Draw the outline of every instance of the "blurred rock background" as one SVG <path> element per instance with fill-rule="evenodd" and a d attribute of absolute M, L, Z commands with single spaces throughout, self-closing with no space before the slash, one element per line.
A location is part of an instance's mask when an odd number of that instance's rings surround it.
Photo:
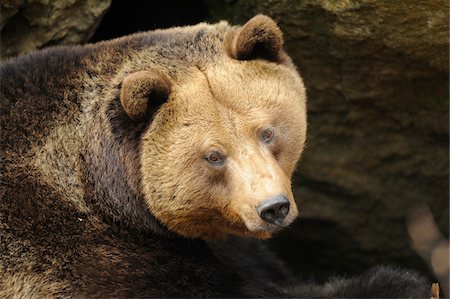
<path fill-rule="evenodd" d="M 60 1 L 44 0 L 0 0 L 0 18 L 1 40 L 1 44 L 0 51 L 2 59 L 47 46 L 59 44 L 71 44 L 83 42 L 89 40 L 94 33 L 102 17 L 106 12 L 111 4 L 111 0 L 64 0 Z"/>
<path fill-rule="evenodd" d="M 257 13 L 264 13 L 275 19 L 285 33 L 285 46 L 303 76 L 309 96 L 309 131 L 307 148 L 294 180 L 293 186 L 301 209 L 300 220 L 271 241 L 269 245 L 282 257 L 295 273 L 305 278 L 323 279 L 331 274 L 355 275 L 376 264 L 390 264 L 417 269 L 433 278 L 425 263 L 411 247 L 405 220 L 421 206 L 428 206 L 444 236 L 448 239 L 449 231 L 449 6 L 448 0 L 413 0 L 401 1 L 379 0 L 208 0 L 182 1 L 68 0 L 62 1 L 34 0 L 1 0 L 1 59 L 55 44 L 69 44 L 107 39 L 139 31 L 225 19 L 239 25 Z"/>

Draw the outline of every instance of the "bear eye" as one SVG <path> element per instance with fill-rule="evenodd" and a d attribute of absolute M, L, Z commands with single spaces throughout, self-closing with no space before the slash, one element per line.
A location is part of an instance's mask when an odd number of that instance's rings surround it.
<path fill-rule="evenodd" d="M 264 143 L 269 143 L 273 140 L 274 136 L 274 130 L 270 128 L 266 129 L 262 132 L 261 139 Z"/>
<path fill-rule="evenodd" d="M 211 151 L 213 152 L 208 153 L 205 158 L 209 163 L 216 166 L 220 166 L 223 165 L 224 161 L 224 158 L 222 154 L 216 151 Z"/>

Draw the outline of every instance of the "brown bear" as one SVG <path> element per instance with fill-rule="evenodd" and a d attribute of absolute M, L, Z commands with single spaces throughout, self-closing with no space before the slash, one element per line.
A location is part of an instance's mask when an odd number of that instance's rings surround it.
<path fill-rule="evenodd" d="M 82 46 L 56 47 L 32 53 L 3 63 L 0 68 L 1 92 L 1 126 L 0 297 L 173 297 L 348 296 L 424 296 L 428 293 L 426 282 L 414 273 L 383 268 L 370 272 L 359 278 L 331 281 L 324 287 L 294 282 L 282 263 L 267 251 L 259 239 L 266 239 L 292 222 L 298 213 L 291 189 L 290 179 L 304 147 L 306 134 L 306 96 L 302 80 L 283 48 L 282 33 L 273 20 L 260 14 L 241 27 L 232 27 L 225 22 L 141 33 L 109 41 Z"/>

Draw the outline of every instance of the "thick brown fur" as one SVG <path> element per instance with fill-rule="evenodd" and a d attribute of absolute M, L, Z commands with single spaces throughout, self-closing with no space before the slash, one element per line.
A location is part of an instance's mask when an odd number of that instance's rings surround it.
<path fill-rule="evenodd" d="M 258 15 L 246 23 L 245 25 L 229 35 L 229 39 L 226 44 L 230 56 L 240 60 L 249 60 L 257 58 L 263 58 L 277 61 L 279 56 L 282 51 L 283 43 L 283 39 L 281 31 L 273 20 L 266 16 Z"/>
<path fill-rule="evenodd" d="M 158 107 L 162 104 L 167 101 L 171 91 L 169 79 L 164 75 L 148 71 L 139 71 L 128 76 L 123 80 L 120 97 L 122 105 L 125 111 L 132 120 L 138 121 L 142 121 L 148 114 L 152 114 L 157 111 L 150 111 L 148 101 L 152 101 L 151 106 Z"/>
<path fill-rule="evenodd" d="M 289 181 L 304 147 L 306 131 L 306 96 L 302 81 L 291 61 L 283 51 L 281 31 L 269 17 L 259 16 L 242 27 L 233 27 L 224 22 L 142 33 L 92 45 L 53 48 L 29 54 L 2 64 L 0 70 L 1 92 L 0 122 L 1 126 L 0 297 L 248 297 L 290 295 L 280 285 L 289 281 L 289 275 L 281 263 L 266 250 L 258 240 L 245 237 L 267 238 L 296 219 L 297 211 Z M 291 203 L 289 214 L 280 226 L 263 222 L 254 207 L 277 194 L 283 194 Z M 212 151 L 220 151 L 227 160 L 223 167 L 212 165 L 204 158 Z M 272 143 L 261 143 L 261 134 L 268 127 L 276 133 Z"/>
<path fill-rule="evenodd" d="M 60 295 L 122 297 L 163 296 L 240 296 L 265 294 L 266 290 L 252 287 L 251 280 L 242 279 L 246 276 L 220 261 L 220 257 L 201 239 L 222 238 L 231 233 L 267 237 L 279 228 L 253 231 L 238 213 L 247 200 L 261 201 L 271 196 L 270 192 L 290 192 L 289 179 L 301 152 L 305 137 L 305 96 L 301 81 L 294 69 L 268 60 L 242 62 L 230 57 L 224 42 L 226 36 L 236 31 L 225 22 L 216 25 L 200 24 L 196 26 L 144 33 L 83 47 L 58 47 L 29 54 L 1 65 L 2 103 L 1 107 L 2 143 L 2 164 L 0 229 L 1 235 L 0 296 L 55 296 Z M 243 188 L 233 175 L 210 167 L 203 158 L 205 142 L 210 148 L 220 141 L 239 158 L 238 144 L 248 136 L 233 137 L 234 133 L 247 134 L 247 113 L 252 117 L 268 118 L 272 114 L 287 118 L 286 128 L 293 132 L 284 157 L 283 168 L 274 169 L 282 175 L 283 186 L 243 199 L 235 188 Z M 288 117 L 283 111 L 284 101 L 295 101 L 297 109 Z M 243 97 L 242 88 L 252 87 L 254 96 Z M 258 148 L 258 131 L 253 131 L 252 146 Z M 224 89 L 231 81 L 235 81 L 235 89 Z M 256 223 L 258 215 L 254 213 L 247 218 Z M 230 120 L 241 125 L 228 128 Z M 295 122 L 295 112 L 304 117 Z M 247 145 L 249 155 L 256 150 Z M 296 87 L 283 91 L 283 85 Z M 275 165 L 275 158 L 266 157 Z M 280 125 L 286 120 L 282 119 L 277 120 Z M 260 164 L 262 173 L 267 170 Z"/>

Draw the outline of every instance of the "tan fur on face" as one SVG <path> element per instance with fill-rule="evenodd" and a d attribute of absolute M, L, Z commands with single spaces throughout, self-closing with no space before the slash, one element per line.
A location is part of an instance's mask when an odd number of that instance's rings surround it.
<path fill-rule="evenodd" d="M 290 186 L 290 178 L 304 146 L 306 131 L 306 99 L 302 82 L 293 70 L 283 66 L 259 61 L 236 61 L 224 56 L 217 64 L 205 66 L 202 70 L 192 69 L 175 89 L 173 96 L 155 118 L 156 125 L 144 137 L 142 148 L 142 169 L 144 189 L 150 209 L 158 219 L 170 229 L 184 236 L 209 238 L 230 234 L 267 238 L 280 229 L 261 220 L 255 209 L 258 204 L 281 193 L 290 199 L 291 209 L 283 224 L 285 226 L 292 222 L 298 214 Z M 227 165 L 222 169 L 214 169 L 204 160 L 204 155 L 211 150 L 218 150 L 227 157 Z M 277 139 L 272 150 L 261 144 L 258 133 L 268 126 L 275 127 Z M 158 132 L 158 125 L 163 123 L 163 127 Z"/>

